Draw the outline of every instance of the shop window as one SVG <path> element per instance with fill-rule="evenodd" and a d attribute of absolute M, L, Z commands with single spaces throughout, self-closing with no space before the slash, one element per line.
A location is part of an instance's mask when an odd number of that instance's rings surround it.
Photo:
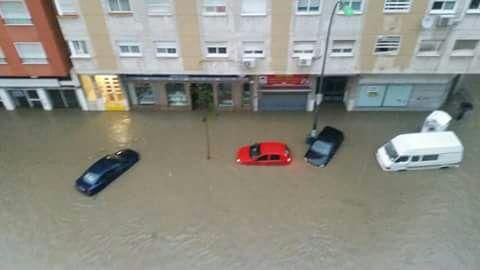
<path fill-rule="evenodd" d="M 17 1 L 13 0 L 11 1 L 0 1 L 0 14 L 3 19 L 5 24 L 10 25 L 31 25 L 32 23 L 30 15 L 28 10 L 26 6 L 23 1 Z"/>
<path fill-rule="evenodd" d="M 249 82 L 247 82 L 243 84 L 242 99 L 242 107 L 247 107 L 251 106 L 251 86 Z"/>
<path fill-rule="evenodd" d="M 182 83 L 167 83 L 166 85 L 167 95 L 168 105 L 173 107 L 178 106 L 186 106 L 188 105 L 188 101 L 185 89 L 185 85 Z"/>
<path fill-rule="evenodd" d="M 221 107 L 231 107 L 233 106 L 232 89 L 232 84 L 230 83 L 219 83 L 218 86 L 218 106 Z"/>
<path fill-rule="evenodd" d="M 139 105 L 152 105 L 156 103 L 156 97 L 150 83 L 138 83 L 136 84 L 135 85 L 135 92 L 137 99 Z"/>

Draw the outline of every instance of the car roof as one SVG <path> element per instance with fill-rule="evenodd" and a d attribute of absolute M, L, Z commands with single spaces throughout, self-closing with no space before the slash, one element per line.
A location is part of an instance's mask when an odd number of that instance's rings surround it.
<path fill-rule="evenodd" d="M 463 146 L 462 144 L 454 132 L 450 131 L 444 132 L 437 132 L 417 133 L 403 134 L 397 136 L 391 140 L 397 151 L 401 154 L 406 153 L 410 153 L 449 152 L 454 152 L 463 151 Z"/>
<path fill-rule="evenodd" d="M 278 142 L 262 142 L 260 147 L 261 148 L 260 150 L 261 154 L 282 154 L 286 150 L 286 146 L 284 143 Z"/>
<path fill-rule="evenodd" d="M 317 138 L 321 140 L 323 140 L 325 139 L 329 141 L 333 140 L 338 141 L 343 140 L 344 137 L 343 132 L 337 129 L 330 126 L 326 126 L 320 133 Z"/>
<path fill-rule="evenodd" d="M 112 168 L 110 167 L 117 165 L 119 162 L 117 158 L 116 158 L 112 155 L 108 155 L 104 157 L 95 162 L 93 165 L 91 165 L 87 171 L 88 172 L 90 172 L 100 174 L 110 169 Z"/>

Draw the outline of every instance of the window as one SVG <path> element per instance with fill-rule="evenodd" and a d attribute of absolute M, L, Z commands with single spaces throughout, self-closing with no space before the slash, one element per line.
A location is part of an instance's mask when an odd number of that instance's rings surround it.
<path fill-rule="evenodd" d="M 86 41 L 82 40 L 72 40 L 68 42 L 71 54 L 71 57 L 90 57 L 87 46 Z"/>
<path fill-rule="evenodd" d="M 420 160 L 420 156 L 413 156 L 411 159 L 412 162 L 418 162 Z"/>
<path fill-rule="evenodd" d="M 259 161 L 267 161 L 268 159 L 268 155 L 264 155 L 260 157 L 256 160 Z"/>
<path fill-rule="evenodd" d="M 209 57 L 228 57 L 228 52 L 227 48 L 226 43 L 207 43 L 206 48 L 206 56 Z"/>
<path fill-rule="evenodd" d="M 146 0 L 147 4 L 148 14 L 151 15 L 170 15 L 172 12 L 171 0 Z"/>
<path fill-rule="evenodd" d="M 411 11 L 410 10 L 411 4 L 411 0 L 385 0 L 384 5 L 384 12 L 387 13 L 407 12 Z"/>
<path fill-rule="evenodd" d="M 434 3 L 433 4 L 431 9 L 431 13 L 453 13 L 455 10 L 456 5 L 456 1 L 454 0 L 442 0 L 438 1 L 436 0 L 432 2 Z"/>
<path fill-rule="evenodd" d="M 218 86 L 218 106 L 221 107 L 231 107 L 233 106 L 232 89 L 232 84 L 230 83 L 219 83 Z"/>
<path fill-rule="evenodd" d="M 296 0 L 296 6 L 297 14 L 319 14 L 320 12 L 320 0 Z"/>
<path fill-rule="evenodd" d="M 0 14 L 3 19 L 5 24 L 14 25 L 31 25 L 32 23 L 31 18 L 26 6 L 23 1 L 0 1 Z"/>
<path fill-rule="evenodd" d="M 409 160 L 409 157 L 407 156 L 400 156 L 396 161 L 396 163 L 405 162 Z"/>
<path fill-rule="evenodd" d="M 76 14 L 77 12 L 74 2 L 74 0 L 55 0 L 55 4 L 57 11 L 58 14 L 61 15 L 69 15 Z"/>
<path fill-rule="evenodd" d="M 422 157 L 422 161 L 431 161 L 438 160 L 439 156 L 440 155 L 426 155 Z"/>
<path fill-rule="evenodd" d="M 361 14 L 363 9 L 363 0 L 343 0 L 344 4 L 349 5 L 352 10 L 354 14 Z M 339 7 L 338 13 L 340 14 L 344 14 L 339 5 L 338 9 Z"/>
<path fill-rule="evenodd" d="M 177 47 L 176 42 L 172 42 L 160 41 L 158 42 L 156 42 L 156 56 L 159 57 L 178 57 L 177 51 Z"/>
<path fill-rule="evenodd" d="M 243 57 L 250 58 L 260 58 L 264 57 L 264 43 L 262 42 L 244 42 L 243 45 Z"/>
<path fill-rule="evenodd" d="M 242 0 L 242 15 L 265 15 L 266 13 L 266 4 L 265 0 Z"/>
<path fill-rule="evenodd" d="M 479 40 L 456 40 L 452 53 L 452 56 L 473 56 L 476 48 L 478 44 Z"/>
<path fill-rule="evenodd" d="M 243 84 L 242 99 L 242 107 L 250 107 L 251 105 L 251 87 L 249 82 L 247 82 Z"/>
<path fill-rule="evenodd" d="M 118 43 L 119 53 L 120 56 L 125 57 L 137 57 L 142 56 L 141 47 L 140 49 L 140 44 L 139 44 L 135 42 L 120 42 L 122 43 Z"/>
<path fill-rule="evenodd" d="M 6 60 L 6 58 L 1 48 L 0 49 L 0 64 L 4 64 L 7 63 Z"/>
<path fill-rule="evenodd" d="M 226 7 L 225 0 L 203 0 L 203 11 L 205 15 L 225 15 L 226 13 Z"/>
<path fill-rule="evenodd" d="M 439 56 L 440 54 L 440 48 L 442 44 L 442 41 L 438 40 L 422 40 L 420 43 L 417 54 L 419 56 Z"/>
<path fill-rule="evenodd" d="M 353 50 L 355 42 L 356 41 L 350 40 L 334 40 L 333 43 L 331 52 L 330 56 L 340 57 L 343 56 L 353 56 Z"/>
<path fill-rule="evenodd" d="M 400 46 L 400 37 L 398 36 L 379 36 L 376 43 L 375 50 L 375 54 L 382 55 L 394 55 L 398 54 Z"/>
<path fill-rule="evenodd" d="M 16 48 L 18 53 L 24 64 L 44 64 L 48 63 L 47 58 L 45 52 L 41 43 L 35 42 L 22 42 L 20 43 L 15 43 Z"/>
<path fill-rule="evenodd" d="M 110 12 L 131 12 L 131 9 L 130 5 L 129 0 L 108 0 L 108 1 Z"/>
<path fill-rule="evenodd" d="M 469 12 L 472 11 L 476 12 L 480 12 L 480 0 L 471 0 L 469 7 Z"/>
<path fill-rule="evenodd" d="M 275 161 L 281 160 L 280 159 L 280 155 L 271 155 L 270 158 L 270 160 Z"/>
<path fill-rule="evenodd" d="M 184 106 L 188 105 L 188 101 L 185 89 L 185 85 L 182 83 L 167 83 L 166 85 L 168 106 L 174 106 L 172 107 L 180 106 Z"/>
<path fill-rule="evenodd" d="M 293 57 L 311 56 L 313 57 L 315 50 L 314 51 L 315 43 L 316 42 L 310 41 L 295 41 L 293 45 Z"/>

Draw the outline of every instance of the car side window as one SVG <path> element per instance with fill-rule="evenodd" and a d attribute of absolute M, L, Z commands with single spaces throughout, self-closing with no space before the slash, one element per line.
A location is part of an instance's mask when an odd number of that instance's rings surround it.
<path fill-rule="evenodd" d="M 399 157 L 396 161 L 396 163 L 404 162 L 408 161 L 409 157 L 407 156 L 403 156 Z"/>
<path fill-rule="evenodd" d="M 280 155 L 271 155 L 270 158 L 270 160 L 275 161 L 281 160 L 280 159 Z"/>
<path fill-rule="evenodd" d="M 422 161 L 433 161 L 438 159 L 439 157 L 439 155 L 425 155 L 424 157 L 423 155 Z"/>
<path fill-rule="evenodd" d="M 268 156 L 266 155 L 264 155 L 260 157 L 256 160 L 259 161 L 267 161 L 268 160 Z"/>
<path fill-rule="evenodd" d="M 413 156 L 411 160 L 413 162 L 418 162 L 420 160 L 420 156 Z"/>

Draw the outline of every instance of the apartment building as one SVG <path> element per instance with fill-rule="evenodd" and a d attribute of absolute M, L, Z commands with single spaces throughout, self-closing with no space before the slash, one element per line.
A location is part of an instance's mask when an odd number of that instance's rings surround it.
<path fill-rule="evenodd" d="M 326 35 L 331 13 L 336 5 L 334 0 L 56 0 L 57 16 L 61 29 L 70 48 L 72 62 L 85 92 L 87 109 L 92 110 L 128 110 L 132 108 L 157 108 L 163 110 L 187 110 L 213 106 L 219 110 L 246 110 L 261 111 L 284 110 L 311 110 L 315 99 L 344 106 L 348 110 L 429 110 L 437 108 L 445 101 L 449 92 L 464 75 L 479 73 L 480 67 L 478 48 L 480 37 L 480 0 L 345 0 L 354 12 L 348 17 L 339 10 L 334 12 L 331 37 L 327 40 Z M 317 97 L 315 94 L 324 56 L 326 58 L 325 83 Z M 330 45 L 327 54 L 322 55 L 327 41 Z"/>
<path fill-rule="evenodd" d="M 87 109 L 85 99 L 79 83 L 75 81 L 75 76 L 69 75 L 72 68 L 67 49 L 57 22 L 55 10 L 52 2 L 48 0 L 29 0 L 25 1 L 9 0 L 0 0 L 0 107 L 10 111 L 19 108 L 37 108 L 47 110 L 51 110 L 55 108 L 80 108 Z"/>

